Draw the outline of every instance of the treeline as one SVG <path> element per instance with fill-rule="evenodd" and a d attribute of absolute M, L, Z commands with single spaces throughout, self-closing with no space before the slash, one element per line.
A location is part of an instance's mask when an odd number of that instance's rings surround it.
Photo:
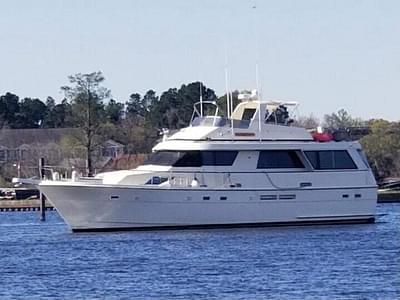
<path fill-rule="evenodd" d="M 125 119 L 146 119 L 150 125 L 157 128 L 166 127 L 176 129 L 187 125 L 192 113 L 193 104 L 200 100 L 200 92 L 204 101 L 218 101 L 216 93 L 199 82 L 190 83 L 179 88 L 170 88 L 159 96 L 152 90 L 147 91 L 143 96 L 138 93 L 131 94 L 128 100 L 123 102 L 112 99 L 110 91 L 100 85 L 104 80 L 103 75 L 99 72 L 90 74 L 78 74 L 70 77 L 70 82 L 78 86 L 65 86 L 61 88 L 65 92 L 65 96 L 58 105 L 53 97 L 48 97 L 45 102 L 37 98 L 19 98 L 16 94 L 8 93 L 0 96 L 0 128 L 20 129 L 25 128 L 65 128 L 76 127 L 76 116 L 77 110 L 90 110 L 93 119 L 101 118 L 102 121 L 118 125 Z M 90 97 L 90 101 L 86 100 Z"/>
<path fill-rule="evenodd" d="M 82 135 L 71 138 L 71 143 L 82 145 L 86 149 L 89 174 L 92 170 L 92 153 L 97 145 L 110 138 L 125 145 L 127 153 L 144 153 L 149 152 L 157 139 L 162 128 L 177 129 L 188 125 L 191 117 L 194 103 L 199 101 L 200 97 L 205 101 L 216 101 L 224 112 L 226 108 L 226 95 L 218 97 L 212 89 L 208 88 L 200 82 L 185 84 L 178 88 L 171 88 L 158 95 L 154 90 L 150 90 L 142 95 L 138 93 L 132 93 L 128 99 L 113 99 L 111 91 L 104 86 L 104 75 L 100 72 L 95 72 L 88 74 L 76 74 L 68 78 L 68 85 L 61 87 L 65 97 L 59 102 L 49 96 L 45 101 L 35 98 L 20 98 L 14 94 L 10 93 L 0 96 L 0 128 L 81 128 Z M 371 132 L 360 140 L 377 177 L 400 176 L 400 123 L 383 120 L 362 120 L 358 118 L 354 118 L 343 109 L 338 112 L 326 115 L 322 121 L 311 115 L 297 118 L 296 124 L 308 128 L 314 128 L 320 125 L 330 128 L 343 128 L 359 126 L 367 126 Z M 238 92 L 234 91 L 233 96 L 234 106 L 238 103 Z"/>

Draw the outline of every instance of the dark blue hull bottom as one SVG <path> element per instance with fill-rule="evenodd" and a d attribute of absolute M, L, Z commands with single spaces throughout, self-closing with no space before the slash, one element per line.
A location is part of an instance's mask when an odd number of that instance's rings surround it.
<path fill-rule="evenodd" d="M 319 225 L 326 225 L 349 224 L 356 224 L 375 223 L 375 217 L 367 217 L 369 218 L 349 219 L 323 220 L 283 222 L 274 222 L 252 223 L 224 224 L 191 225 L 184 225 L 162 226 L 140 227 L 124 227 L 102 228 L 74 229 L 71 230 L 75 233 L 78 232 L 101 232 L 124 231 L 142 231 L 165 230 L 179 230 L 202 229 L 210 229 L 233 228 L 243 228 L 266 227 L 296 226 Z"/>

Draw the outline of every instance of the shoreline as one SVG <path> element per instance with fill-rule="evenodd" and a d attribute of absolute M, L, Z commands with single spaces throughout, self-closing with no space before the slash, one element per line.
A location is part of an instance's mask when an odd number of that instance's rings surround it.
<path fill-rule="evenodd" d="M 400 201 L 400 190 L 382 190 L 378 191 L 378 198 L 377 202 L 380 203 L 399 203 Z"/>

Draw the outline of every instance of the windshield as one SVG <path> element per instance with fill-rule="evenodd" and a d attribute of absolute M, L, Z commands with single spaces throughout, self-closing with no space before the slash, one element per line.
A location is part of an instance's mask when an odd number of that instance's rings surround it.
<path fill-rule="evenodd" d="M 207 116 L 205 117 L 197 117 L 192 121 L 191 126 L 204 126 L 225 127 L 231 127 L 231 122 L 233 123 L 233 127 L 236 128 L 248 128 L 250 124 L 250 120 L 238 120 L 234 119 L 233 121 L 224 117 L 216 116 L 218 117 Z"/>
<path fill-rule="evenodd" d="M 206 116 L 204 117 L 198 117 L 194 118 L 191 124 L 193 126 L 209 126 L 222 127 L 226 125 L 227 123 L 227 119 L 219 116 L 213 117 L 215 116 Z"/>
<path fill-rule="evenodd" d="M 144 162 L 144 165 L 153 165 L 172 166 L 177 161 L 179 160 L 183 153 L 182 152 L 168 151 L 161 151 L 151 154 L 147 161 Z"/>

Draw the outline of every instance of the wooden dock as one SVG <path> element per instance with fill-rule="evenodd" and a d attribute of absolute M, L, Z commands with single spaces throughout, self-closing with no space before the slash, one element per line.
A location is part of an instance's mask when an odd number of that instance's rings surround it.
<path fill-rule="evenodd" d="M 378 203 L 387 203 L 396 202 L 400 202 L 400 190 L 379 190 L 378 193 Z"/>
<path fill-rule="evenodd" d="M 0 212 L 17 211 L 39 211 L 40 209 L 40 199 L 28 199 L 26 200 L 0 200 Z M 54 207 L 47 201 L 46 200 L 45 210 L 54 210 Z"/>

